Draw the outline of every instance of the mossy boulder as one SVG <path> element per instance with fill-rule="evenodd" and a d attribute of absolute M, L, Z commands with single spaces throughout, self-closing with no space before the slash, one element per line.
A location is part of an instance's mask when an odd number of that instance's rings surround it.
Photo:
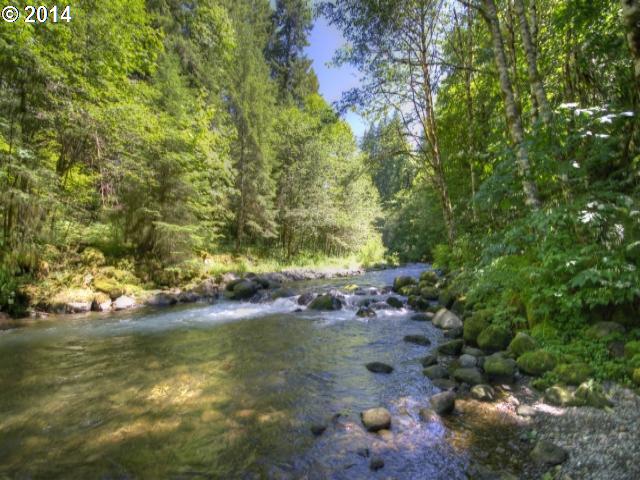
<path fill-rule="evenodd" d="M 632 371 L 631 378 L 635 385 L 640 386 L 640 368 L 636 368 Z"/>
<path fill-rule="evenodd" d="M 550 340 L 555 339 L 559 337 L 559 332 L 554 326 L 547 322 L 543 322 L 534 326 L 531 330 L 531 334 L 535 339 L 540 340 Z"/>
<path fill-rule="evenodd" d="M 564 363 L 556 366 L 553 372 L 561 382 L 567 385 L 574 385 L 576 386 L 588 380 L 591 375 L 593 375 L 593 370 L 587 363 Z"/>
<path fill-rule="evenodd" d="M 477 344 L 477 339 L 481 332 L 485 329 L 490 325 L 490 320 L 488 314 L 484 312 L 480 311 L 475 313 L 469 318 L 464 322 L 464 326 L 463 337 L 466 342 L 473 344 Z"/>
<path fill-rule="evenodd" d="M 84 249 L 80 256 L 82 264 L 86 266 L 93 267 L 99 267 L 104 265 L 106 261 L 103 253 L 99 250 L 94 248 L 89 247 Z"/>
<path fill-rule="evenodd" d="M 420 295 L 425 299 L 430 301 L 434 301 L 438 300 L 439 296 L 439 292 L 436 288 L 432 287 L 426 287 L 420 289 Z"/>
<path fill-rule="evenodd" d="M 435 285 L 439 280 L 439 278 L 435 271 L 430 270 L 429 270 L 422 272 L 422 273 L 419 278 L 420 278 L 420 283 L 424 283 L 428 285 Z"/>
<path fill-rule="evenodd" d="M 317 296 L 309 305 L 308 308 L 312 310 L 329 311 L 333 311 L 342 309 L 342 303 L 340 299 L 333 295 L 329 294 Z"/>
<path fill-rule="evenodd" d="M 398 309 L 402 308 L 404 304 L 403 303 L 399 298 L 392 296 L 387 299 L 386 303 L 392 307 Z"/>
<path fill-rule="evenodd" d="M 455 302 L 456 298 L 453 292 L 449 289 L 445 289 L 440 291 L 438 298 L 438 302 L 445 308 L 450 309 Z"/>
<path fill-rule="evenodd" d="M 485 372 L 491 379 L 496 380 L 508 381 L 509 382 L 513 380 L 516 369 L 516 361 L 505 356 L 503 352 L 498 352 L 485 358 L 483 366 Z"/>
<path fill-rule="evenodd" d="M 587 338 L 596 340 L 600 339 L 616 334 L 625 334 L 625 327 L 620 324 L 616 322 L 605 321 L 601 321 L 596 323 L 590 327 L 586 330 L 585 335 Z"/>
<path fill-rule="evenodd" d="M 463 346 L 463 340 L 457 339 L 442 344 L 438 346 L 438 352 L 445 355 L 459 355 L 462 350 Z"/>
<path fill-rule="evenodd" d="M 433 380 L 438 379 L 447 378 L 448 374 L 447 370 L 443 367 L 439 365 L 432 365 L 423 369 L 423 375 Z"/>
<path fill-rule="evenodd" d="M 247 300 L 254 296 L 258 291 L 260 289 L 260 285 L 250 280 L 245 279 L 235 284 L 230 291 L 225 292 L 225 295 L 229 298 L 235 300 Z"/>
<path fill-rule="evenodd" d="M 533 350 L 535 351 L 526 352 L 517 359 L 517 365 L 520 370 L 527 374 L 534 376 L 540 376 L 549 371 L 554 369 L 556 365 L 556 361 L 553 355 L 543 350 Z"/>
<path fill-rule="evenodd" d="M 511 340 L 511 332 L 505 327 L 497 325 L 491 325 L 486 328 L 478 335 L 477 342 L 478 346 L 483 350 L 489 352 L 494 352 L 503 350 L 507 348 Z"/>
<path fill-rule="evenodd" d="M 415 278 L 408 276 L 399 276 L 394 279 L 393 286 L 393 290 L 396 292 L 400 292 L 400 291 L 403 287 L 415 285 L 417 282 Z"/>
<path fill-rule="evenodd" d="M 406 297 L 413 296 L 419 296 L 419 288 L 415 285 L 408 285 L 410 286 L 405 286 L 399 289 L 398 293 Z"/>
<path fill-rule="evenodd" d="M 588 406 L 596 408 L 603 408 L 612 406 L 613 404 L 607 396 L 602 385 L 594 380 L 590 380 L 590 381 L 582 383 L 576 390 L 574 394 L 574 404 L 580 406 Z"/>
<path fill-rule="evenodd" d="M 107 294 L 113 300 L 125 294 L 125 289 L 123 285 L 113 279 L 105 277 L 99 277 L 94 279 L 92 285 L 95 290 Z"/>
<path fill-rule="evenodd" d="M 624 349 L 624 353 L 626 358 L 631 358 L 635 356 L 636 355 L 640 354 L 640 341 L 636 340 L 626 343 Z"/>
<path fill-rule="evenodd" d="M 472 386 L 484 383 L 485 380 L 483 375 L 478 368 L 472 367 L 468 368 L 459 368 L 453 371 L 452 377 L 457 381 L 461 383 L 465 383 Z"/>
<path fill-rule="evenodd" d="M 523 332 L 518 332 L 509 345 L 508 349 L 514 356 L 518 357 L 527 352 L 532 351 L 538 348 L 538 345 L 535 339 L 529 335 Z"/>
<path fill-rule="evenodd" d="M 546 402 L 552 405 L 563 407 L 573 405 L 574 403 L 574 394 L 568 389 L 563 386 L 559 385 L 555 385 L 546 389 L 544 397 Z"/>

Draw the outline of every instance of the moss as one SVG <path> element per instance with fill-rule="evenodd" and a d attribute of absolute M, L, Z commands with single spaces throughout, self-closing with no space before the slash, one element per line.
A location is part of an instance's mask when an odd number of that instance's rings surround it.
<path fill-rule="evenodd" d="M 428 300 L 432 300 L 434 301 L 438 299 L 439 295 L 439 293 L 437 289 L 433 287 L 426 287 L 420 289 L 420 295 L 426 299 Z"/>
<path fill-rule="evenodd" d="M 589 379 L 593 374 L 593 370 L 587 363 L 577 363 L 569 364 L 565 363 L 556 366 L 553 372 L 562 383 L 569 385 L 579 385 Z"/>
<path fill-rule="evenodd" d="M 70 303 L 83 303 L 92 302 L 95 293 L 88 289 L 65 289 L 55 295 L 52 299 L 52 304 L 62 305 Z"/>
<path fill-rule="evenodd" d="M 410 286 L 405 286 L 399 289 L 398 293 L 399 293 L 404 296 L 419 295 L 419 291 L 417 286 L 415 285 L 408 285 Z"/>
<path fill-rule="evenodd" d="M 342 304 L 339 299 L 329 294 L 325 294 L 317 297 L 309 304 L 308 308 L 314 310 L 322 310 L 326 311 L 339 310 L 342 308 Z"/>
<path fill-rule="evenodd" d="M 483 368 L 488 376 L 493 379 L 503 379 L 508 380 L 512 379 L 515 372 L 516 364 L 514 360 L 506 357 L 500 353 L 496 353 L 485 358 Z"/>
<path fill-rule="evenodd" d="M 590 381 L 582 383 L 576 390 L 574 396 L 574 404 L 580 406 L 589 406 L 597 408 L 611 407 L 613 405 L 605 393 L 602 385 L 591 379 Z"/>
<path fill-rule="evenodd" d="M 508 350 L 512 353 L 517 357 L 529 351 L 535 350 L 538 346 L 534 338 L 523 332 L 518 332 L 514 338 L 509 345 Z"/>
<path fill-rule="evenodd" d="M 415 285 L 417 283 L 415 279 L 413 277 L 407 276 L 399 276 L 394 279 L 393 287 L 393 291 L 400 292 L 403 287 Z"/>
<path fill-rule="evenodd" d="M 483 350 L 493 352 L 506 349 L 511 340 L 511 333 L 507 328 L 497 325 L 491 325 L 485 329 L 478 335 L 477 342 L 478 346 Z"/>
<path fill-rule="evenodd" d="M 536 340 L 546 341 L 558 339 L 560 335 L 558 330 L 553 326 L 547 322 L 538 324 L 531 329 L 531 334 Z"/>
<path fill-rule="evenodd" d="M 82 252 L 80 256 L 82 264 L 91 267 L 99 267 L 105 265 L 105 256 L 101 251 L 94 248 L 89 247 Z"/>
<path fill-rule="evenodd" d="M 640 368 L 637 368 L 633 370 L 632 375 L 632 381 L 638 386 L 640 386 Z"/>
<path fill-rule="evenodd" d="M 630 359 L 639 354 L 640 354 L 640 341 L 636 340 L 629 342 L 625 344 L 624 351 L 625 357 Z"/>
<path fill-rule="evenodd" d="M 477 344 L 477 339 L 480 333 L 490 325 L 489 315 L 490 317 L 490 311 L 486 310 L 475 312 L 469 319 L 464 322 L 463 333 L 463 337 L 465 341 L 473 344 Z"/>
<path fill-rule="evenodd" d="M 427 285 L 434 285 L 438 282 L 439 278 L 437 274 L 433 271 L 432 270 L 428 270 L 423 272 L 420 276 L 420 281 L 421 285 L 423 283 Z"/>
<path fill-rule="evenodd" d="M 534 376 L 539 376 L 551 370 L 553 370 L 556 364 L 555 358 L 548 352 L 541 350 L 536 350 L 534 351 L 526 352 L 517 359 L 517 365 L 523 372 Z"/>
<path fill-rule="evenodd" d="M 99 277 L 93 280 L 93 288 L 97 291 L 105 293 L 113 299 L 117 298 L 125 293 L 124 286 L 120 284 L 116 281 L 112 279 L 103 277 Z"/>

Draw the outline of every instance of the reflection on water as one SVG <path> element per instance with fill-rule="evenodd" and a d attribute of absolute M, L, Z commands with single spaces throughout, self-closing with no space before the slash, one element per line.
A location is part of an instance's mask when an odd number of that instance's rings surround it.
<path fill-rule="evenodd" d="M 472 432 L 461 449 L 456 425 L 419 421 L 418 412 L 435 388 L 422 375 L 419 359 L 428 349 L 401 341 L 405 334 L 422 333 L 437 341 L 441 334 L 429 325 L 409 321 L 407 312 L 394 312 L 364 321 L 355 317 L 355 307 L 332 313 L 294 312 L 298 305 L 289 299 L 266 304 L 232 303 L 120 315 L 54 320 L 0 335 L 0 478 L 176 478 L 388 478 L 464 478 Z M 420 266 L 408 270 L 373 273 L 360 278 L 297 284 L 299 290 L 338 287 L 348 284 L 385 285 L 400 273 L 419 274 Z M 364 432 L 359 421 L 360 410 L 381 405 L 388 407 L 393 415 L 392 431 L 378 435 Z M 396 369 L 392 375 L 374 375 L 363 366 L 373 360 L 391 363 Z M 379 453 L 385 461 L 385 468 L 373 474 L 369 469 L 369 456 Z M 327 431 L 316 439 L 308 429 L 315 423 L 327 424 Z"/>

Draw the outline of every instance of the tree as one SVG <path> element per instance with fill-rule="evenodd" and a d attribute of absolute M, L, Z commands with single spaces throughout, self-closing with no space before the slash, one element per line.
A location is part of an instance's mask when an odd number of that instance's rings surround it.
<path fill-rule="evenodd" d="M 634 61 L 634 70 L 636 81 L 636 86 L 639 92 L 640 90 L 640 2 L 637 0 L 622 0 L 622 8 L 624 21 L 627 31 L 627 39 Z"/>

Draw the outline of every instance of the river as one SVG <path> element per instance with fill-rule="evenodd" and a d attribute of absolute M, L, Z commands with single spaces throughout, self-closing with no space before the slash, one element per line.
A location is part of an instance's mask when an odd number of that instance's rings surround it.
<path fill-rule="evenodd" d="M 178 479 L 329 478 L 464 479 L 469 465 L 475 462 L 496 463 L 499 456 L 508 457 L 513 435 L 490 422 L 480 422 L 472 415 L 458 415 L 442 421 L 422 422 L 417 413 L 438 390 L 422 374 L 420 359 L 433 349 L 443 334 L 429 323 L 410 321 L 411 312 L 404 310 L 379 310 L 377 318 L 359 319 L 355 314 L 358 295 L 347 296 L 348 306 L 339 312 L 297 311 L 296 297 L 257 304 L 221 301 L 215 304 L 111 314 L 52 318 L 23 328 L 0 332 L 0 478 L 85 479 Z M 357 277 L 290 284 L 296 292 L 340 289 L 351 283 L 370 288 L 389 285 L 397 275 L 418 275 L 427 266 L 411 265 L 403 268 L 369 273 Z M 393 415 L 392 433 L 382 436 L 363 431 L 359 416 L 361 410 L 379 406 L 387 407 Z M 370 361 L 388 362 L 396 368 L 391 375 L 372 374 L 363 366 Z M 424 334 L 434 342 L 430 348 L 402 342 L 407 334 Z M 386 465 L 376 473 L 369 469 L 370 457 L 380 456 Z M 321 422 L 329 428 L 317 438 L 310 431 L 310 426 Z"/>

